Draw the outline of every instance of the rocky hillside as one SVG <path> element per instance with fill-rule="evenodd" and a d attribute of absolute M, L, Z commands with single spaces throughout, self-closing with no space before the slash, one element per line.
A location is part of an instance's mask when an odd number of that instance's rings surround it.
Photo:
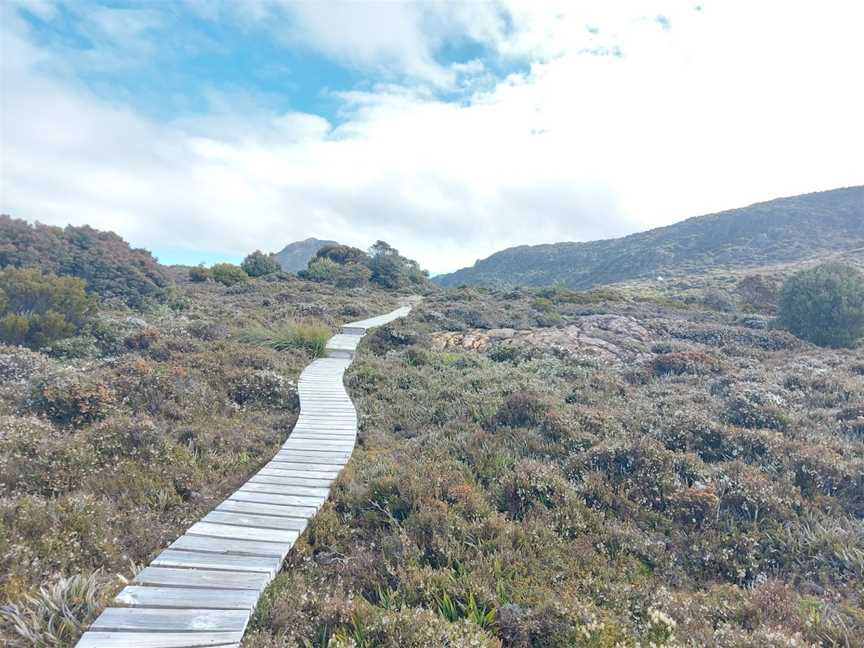
<path fill-rule="evenodd" d="M 324 246 L 337 244 L 335 241 L 312 238 L 308 238 L 301 241 L 293 242 L 287 245 L 279 252 L 273 255 L 284 271 L 295 272 L 306 269 L 309 260 Z"/>
<path fill-rule="evenodd" d="M 498 286 L 517 285 L 540 286 L 561 283 L 572 288 L 583 289 L 598 285 L 660 275 L 677 275 L 703 272 L 709 269 L 732 268 L 790 262 L 828 253 L 849 250 L 864 246 L 864 187 L 859 186 L 778 199 L 724 212 L 692 218 L 673 225 L 616 239 L 579 243 L 572 242 L 510 248 L 479 261 L 474 266 L 434 278 L 439 285 L 451 287 L 466 284 Z"/>

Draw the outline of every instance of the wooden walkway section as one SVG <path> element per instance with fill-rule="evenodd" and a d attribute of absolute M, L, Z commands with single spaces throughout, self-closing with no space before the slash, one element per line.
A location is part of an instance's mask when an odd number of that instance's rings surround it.
<path fill-rule="evenodd" d="M 115 607 L 106 608 L 76 645 L 80 648 L 197 648 L 207 646 L 238 647 L 260 594 L 280 569 L 283 560 L 306 525 L 329 496 L 330 485 L 351 456 L 357 433 L 357 414 L 343 384 L 343 376 L 365 331 L 406 315 L 411 307 L 405 306 L 385 315 L 343 325 L 341 332 L 328 341 L 325 357 L 314 360 L 302 373 L 298 384 L 301 412 L 292 433 L 274 458 L 240 488 L 162 552 L 114 600 Z"/>

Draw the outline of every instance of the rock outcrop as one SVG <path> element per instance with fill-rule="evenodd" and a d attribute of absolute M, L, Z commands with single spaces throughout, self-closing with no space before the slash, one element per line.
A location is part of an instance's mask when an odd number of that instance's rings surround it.
<path fill-rule="evenodd" d="M 557 328 L 516 329 L 509 328 L 489 329 L 475 329 L 459 332 L 441 332 L 433 335 L 433 348 L 444 350 L 464 349 L 485 352 L 499 345 L 507 345 L 515 348 L 549 350 L 590 357 L 609 362 L 632 362 L 642 360 L 650 355 L 648 348 L 652 338 L 652 334 L 633 318 L 617 315 L 592 315 L 582 317 L 576 322 Z"/>

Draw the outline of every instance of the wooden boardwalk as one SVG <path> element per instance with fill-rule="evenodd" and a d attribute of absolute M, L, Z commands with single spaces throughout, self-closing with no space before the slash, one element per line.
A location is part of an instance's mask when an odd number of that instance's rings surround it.
<path fill-rule="evenodd" d="M 351 456 L 357 433 L 357 414 L 343 384 L 343 375 L 362 336 L 367 330 L 406 315 L 410 309 L 407 305 L 388 314 L 344 325 L 341 333 L 328 340 L 325 357 L 315 360 L 303 371 L 298 384 L 301 412 L 293 431 L 275 457 L 254 476 L 161 553 L 114 600 L 115 607 L 106 608 L 76 645 L 80 648 L 193 648 L 208 646 L 238 647 L 260 594 L 276 574 L 294 542 L 329 495 L 330 485 Z"/>

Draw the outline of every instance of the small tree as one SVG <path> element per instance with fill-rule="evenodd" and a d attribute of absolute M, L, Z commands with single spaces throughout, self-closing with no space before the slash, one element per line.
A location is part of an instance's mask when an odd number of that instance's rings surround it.
<path fill-rule="evenodd" d="M 43 274 L 35 269 L 18 269 L 9 267 L 0 271 L 0 342 L 23 345 L 36 349 L 43 347 L 54 341 L 77 334 L 95 309 L 93 299 L 85 293 L 85 282 L 75 277 L 59 277 L 49 274 Z"/>
<path fill-rule="evenodd" d="M 302 278 L 318 282 L 326 281 L 332 279 L 339 273 L 340 267 L 338 263 L 326 257 L 314 257 L 309 261 L 307 269 L 297 273 Z"/>
<path fill-rule="evenodd" d="M 240 267 L 251 277 L 258 277 L 280 271 L 281 267 L 277 261 L 270 255 L 266 255 L 259 250 L 257 250 L 245 257 Z"/>
<path fill-rule="evenodd" d="M 779 323 L 796 336 L 822 346 L 837 347 L 851 346 L 864 335 L 864 276 L 853 267 L 838 263 L 828 263 L 793 275 L 784 283 L 779 302 Z"/>
<path fill-rule="evenodd" d="M 195 282 L 205 282 L 209 280 L 211 276 L 209 271 L 202 263 L 198 266 L 191 267 L 188 273 L 190 281 Z"/>
<path fill-rule="evenodd" d="M 352 263 L 359 264 L 368 262 L 369 256 L 360 249 L 349 246 L 337 244 L 330 244 L 322 247 L 317 253 L 316 257 L 326 258 L 342 265 Z"/>
<path fill-rule="evenodd" d="M 240 267 L 236 265 L 228 263 L 222 263 L 213 265 L 210 272 L 214 280 L 226 286 L 231 286 L 246 281 L 248 277 L 247 273 Z"/>

